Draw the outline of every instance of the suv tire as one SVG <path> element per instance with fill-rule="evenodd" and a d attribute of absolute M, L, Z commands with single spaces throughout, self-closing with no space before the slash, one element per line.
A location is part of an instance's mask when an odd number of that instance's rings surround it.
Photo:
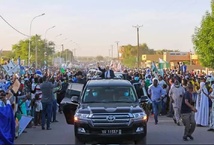
<path fill-rule="evenodd" d="M 78 145 L 83 145 L 86 144 L 81 141 L 76 137 L 75 138 L 75 144 Z"/>

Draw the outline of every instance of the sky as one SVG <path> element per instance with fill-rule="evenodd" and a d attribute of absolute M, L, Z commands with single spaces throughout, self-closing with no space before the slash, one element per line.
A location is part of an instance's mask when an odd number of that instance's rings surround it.
<path fill-rule="evenodd" d="M 45 33 L 48 28 L 54 26 L 56 27 L 46 32 L 46 39 L 50 41 L 54 41 L 56 45 L 56 51 L 61 51 L 60 45 L 64 43 L 64 48 L 72 50 L 76 48 L 75 55 L 78 56 L 99 56 L 97 55 L 109 56 L 109 49 L 111 49 L 113 44 L 113 54 L 115 58 L 117 55 L 117 47 L 115 42 L 119 40 L 119 46 L 131 44 L 132 45 L 137 45 L 137 38 L 135 25 L 143 25 L 140 29 L 140 43 L 146 43 L 149 48 L 157 50 L 162 49 L 168 49 L 184 51 L 193 51 L 192 37 L 195 27 L 199 26 L 203 16 L 206 11 L 210 11 L 210 4 L 211 0 L 0 0 L 0 15 L 4 17 L 11 25 L 26 35 L 30 35 L 30 21 L 36 16 L 45 13 L 44 16 L 36 18 L 32 23 L 31 35 L 37 34 L 42 36 L 43 40 L 45 37 Z M 17 43 L 23 39 L 27 39 L 27 37 L 20 34 L 15 31 L 10 27 L 0 18 L 0 49 L 7 50 L 11 50 L 13 44 Z"/>

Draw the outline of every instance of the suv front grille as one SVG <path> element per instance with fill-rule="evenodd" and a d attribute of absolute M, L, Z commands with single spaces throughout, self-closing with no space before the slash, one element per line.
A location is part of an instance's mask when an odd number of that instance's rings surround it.
<path fill-rule="evenodd" d="M 113 127 L 115 126 L 120 127 L 124 127 L 129 125 L 130 123 L 130 118 L 131 118 L 129 114 L 94 114 L 91 119 L 92 119 L 93 126 L 96 127 Z"/>

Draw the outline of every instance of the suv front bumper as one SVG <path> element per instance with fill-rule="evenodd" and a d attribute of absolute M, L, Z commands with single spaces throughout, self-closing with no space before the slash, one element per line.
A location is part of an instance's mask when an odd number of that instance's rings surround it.
<path fill-rule="evenodd" d="M 146 136 L 147 132 L 147 125 L 145 121 L 139 121 L 137 122 L 133 122 L 130 126 L 122 127 L 113 127 L 109 126 L 97 127 L 90 126 L 87 122 L 75 123 L 75 135 L 81 142 L 88 143 L 120 143 L 130 141 L 136 141 L 140 140 Z M 120 130 L 120 133 L 116 134 L 111 134 L 103 133 L 104 130 Z"/>

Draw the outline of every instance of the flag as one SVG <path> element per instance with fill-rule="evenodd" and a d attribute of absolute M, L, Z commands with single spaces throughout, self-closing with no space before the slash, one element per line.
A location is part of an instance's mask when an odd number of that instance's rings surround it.
<path fill-rule="evenodd" d="M 159 72 L 154 62 L 152 62 L 151 69 L 152 73 L 157 80 L 158 78 L 157 72 L 158 74 Z"/>
<path fill-rule="evenodd" d="M 152 62 L 151 67 L 151 71 L 154 72 L 158 72 L 158 70 L 154 62 Z"/>
<path fill-rule="evenodd" d="M 41 70 L 36 70 L 35 74 L 40 77 L 43 77 L 42 72 Z"/>
<path fill-rule="evenodd" d="M 169 68 L 169 63 L 165 61 L 164 60 L 159 58 L 159 69 L 162 69 Z"/>
<path fill-rule="evenodd" d="M 165 62 L 163 60 L 159 58 L 159 69 L 164 69 Z"/>
<path fill-rule="evenodd" d="M 0 90 L 2 90 L 6 92 L 7 90 L 8 92 L 8 90 L 11 85 L 11 84 L 8 80 L 5 84 L 5 82 L 1 82 L 0 85 Z"/>
<path fill-rule="evenodd" d="M 12 61 L 10 61 L 6 64 L 1 66 L 3 67 L 3 68 L 9 76 L 12 76 L 14 74 L 19 73 L 20 69 L 19 65 L 15 65 Z"/>
<path fill-rule="evenodd" d="M 60 72 L 64 74 L 65 73 L 65 69 L 64 68 L 60 68 Z"/>
<path fill-rule="evenodd" d="M 163 60 L 159 58 L 159 74 L 162 76 L 164 76 L 164 71 L 163 70 L 165 67 L 166 62 Z"/>
<path fill-rule="evenodd" d="M 22 66 L 20 66 L 20 75 L 24 75 L 25 73 L 25 68 Z"/>

